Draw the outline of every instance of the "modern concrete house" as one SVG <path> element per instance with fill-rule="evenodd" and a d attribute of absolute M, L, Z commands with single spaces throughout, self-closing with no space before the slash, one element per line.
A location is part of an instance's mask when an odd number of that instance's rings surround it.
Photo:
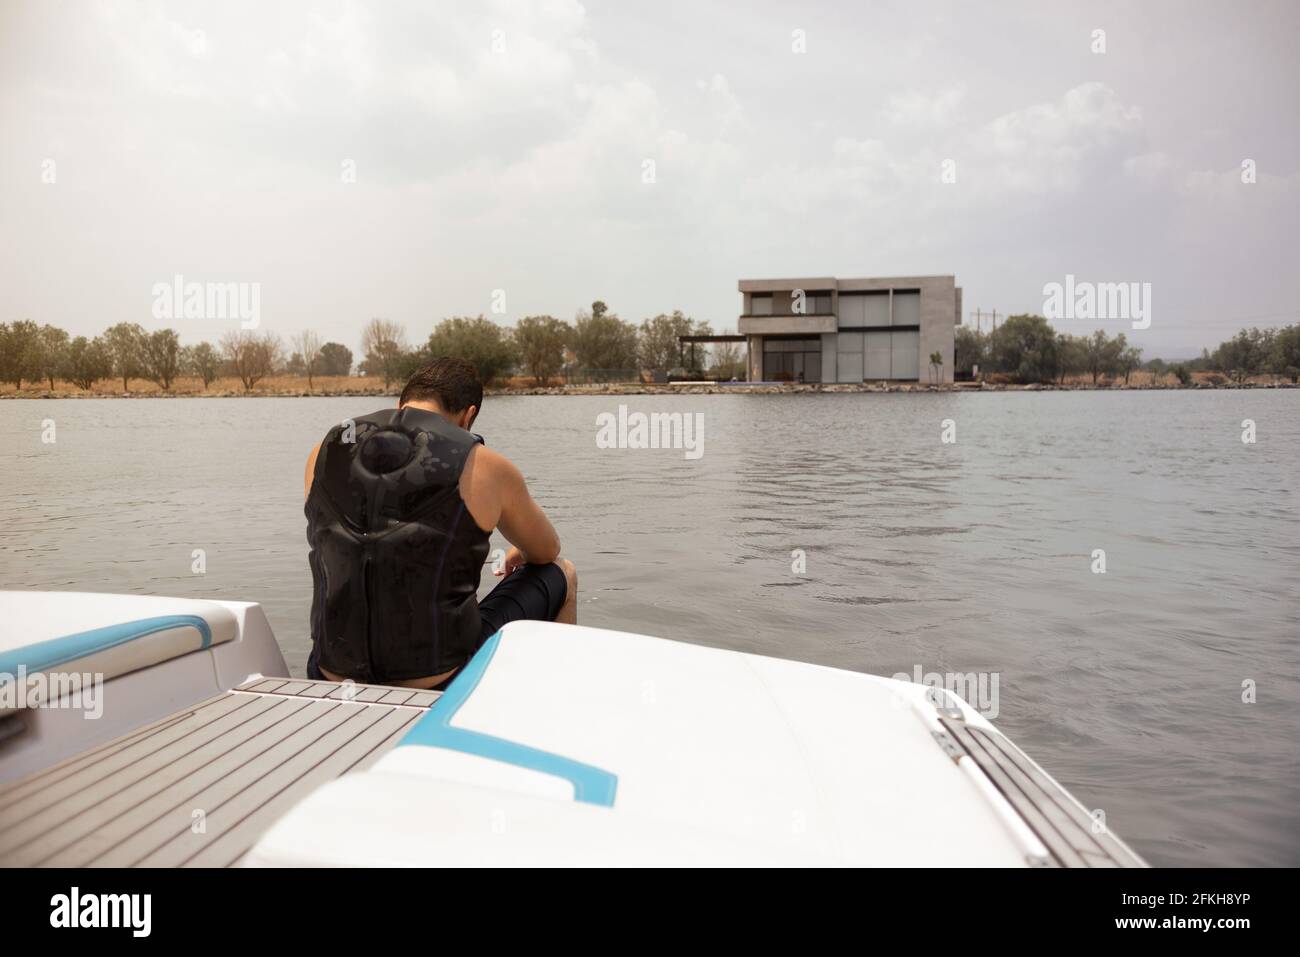
<path fill-rule="evenodd" d="M 953 382 L 955 326 L 960 323 L 962 296 L 953 276 L 936 276 L 842 279 L 823 277 L 739 281 L 743 307 L 737 329 L 748 341 L 749 380 L 854 383 L 881 381 Z M 937 351 L 942 358 L 942 367 L 931 371 L 929 356 Z"/>

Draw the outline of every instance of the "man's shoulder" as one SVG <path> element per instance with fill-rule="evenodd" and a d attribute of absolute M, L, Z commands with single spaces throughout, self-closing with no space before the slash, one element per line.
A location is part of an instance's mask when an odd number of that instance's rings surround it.
<path fill-rule="evenodd" d="M 471 453 L 474 470 L 481 473 L 484 478 L 490 481 L 508 481 L 520 474 L 518 468 L 504 455 L 482 444 L 477 444 Z"/>

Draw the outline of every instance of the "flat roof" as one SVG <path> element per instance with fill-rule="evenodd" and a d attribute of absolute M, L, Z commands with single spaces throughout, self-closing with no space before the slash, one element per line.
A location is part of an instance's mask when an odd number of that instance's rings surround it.
<path fill-rule="evenodd" d="M 746 292 L 782 291 L 795 288 L 815 290 L 822 289 L 836 289 L 840 284 L 853 283 L 867 283 L 877 285 L 909 285 L 925 280 L 955 280 L 955 274 L 938 274 L 885 277 L 849 277 L 839 278 L 826 276 L 765 279 L 742 279 L 738 281 L 738 291 Z"/>

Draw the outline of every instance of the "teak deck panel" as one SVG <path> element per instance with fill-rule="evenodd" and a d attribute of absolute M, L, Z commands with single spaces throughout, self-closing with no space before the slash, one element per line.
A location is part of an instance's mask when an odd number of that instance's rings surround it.
<path fill-rule="evenodd" d="M 330 682 L 270 678 L 254 680 L 0 788 L 0 866 L 228 866 L 236 863 L 280 815 L 320 783 L 366 766 L 394 744 L 439 696 L 438 692 L 355 685 L 349 701 L 343 685 Z"/>

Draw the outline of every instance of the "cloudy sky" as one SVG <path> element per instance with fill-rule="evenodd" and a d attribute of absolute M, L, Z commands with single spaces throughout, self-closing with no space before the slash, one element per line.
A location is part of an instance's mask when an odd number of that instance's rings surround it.
<path fill-rule="evenodd" d="M 67 2 L 0 0 L 0 321 L 27 318 L 91 335 L 121 320 L 176 327 L 186 342 L 219 337 L 230 325 L 219 320 L 155 320 L 152 286 L 170 280 L 261 283 L 262 326 L 287 336 L 309 327 L 355 348 L 361 323 L 375 315 L 402 321 L 415 342 L 443 316 L 485 313 L 505 323 L 539 312 L 567 318 L 597 297 L 631 320 L 679 308 L 721 330 L 736 325 L 739 277 L 956 274 L 968 309 L 1042 312 L 1044 284 L 1065 279 L 1152 283 L 1152 328 L 1130 335 L 1152 355 L 1192 355 L 1243 327 L 1300 321 L 1295 287 L 1300 196 L 1300 5 L 1290 2 L 992 3 L 573 2 Z M 505 314 L 492 314 L 493 290 L 504 290 Z M 1255 183 L 1242 183 L 1244 161 L 1255 161 Z M 1093 52 L 1095 30 L 1105 30 L 1105 53 Z"/>

